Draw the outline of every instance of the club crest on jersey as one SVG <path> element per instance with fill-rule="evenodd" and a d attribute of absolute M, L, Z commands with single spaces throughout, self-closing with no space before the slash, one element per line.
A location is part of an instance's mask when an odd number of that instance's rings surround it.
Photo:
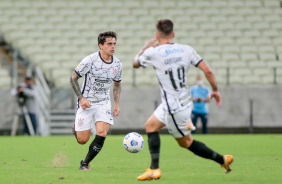
<path fill-rule="evenodd" d="M 84 125 L 83 119 L 84 120 L 83 118 L 79 118 L 78 121 L 78 126 L 81 127 Z"/>
<path fill-rule="evenodd" d="M 118 68 L 116 67 L 114 67 L 112 71 L 112 75 L 115 77 L 116 76 L 118 72 Z"/>

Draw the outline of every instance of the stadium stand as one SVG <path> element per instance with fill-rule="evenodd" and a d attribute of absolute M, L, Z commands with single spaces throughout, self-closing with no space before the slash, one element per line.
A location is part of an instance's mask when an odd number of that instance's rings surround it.
<path fill-rule="evenodd" d="M 154 74 L 152 70 L 133 71 L 131 67 L 132 58 L 145 41 L 154 36 L 154 24 L 160 18 L 171 18 L 175 22 L 176 38 L 177 42 L 189 44 L 212 66 L 218 78 L 220 84 L 227 84 L 226 70 L 230 69 L 229 82 L 236 84 L 254 84 L 267 83 L 272 84 L 274 80 L 274 67 L 276 71 L 277 82 L 281 84 L 282 50 L 282 14 L 281 1 L 277 0 L 218 0 L 190 1 L 182 0 L 166 1 L 158 0 L 154 1 L 144 0 L 131 1 L 127 0 L 92 1 L 66 0 L 61 1 L 49 0 L 0 0 L 0 32 L 5 40 L 20 50 L 22 55 L 34 64 L 39 66 L 49 80 L 54 81 L 57 87 L 69 87 L 68 80 L 71 71 L 84 56 L 97 49 L 96 36 L 101 32 L 107 30 L 114 30 L 119 34 L 116 55 L 123 61 L 124 69 L 124 84 L 137 84 L 152 85 L 156 84 L 156 80 L 151 80 Z M 137 79 L 132 78 L 135 74 Z"/>

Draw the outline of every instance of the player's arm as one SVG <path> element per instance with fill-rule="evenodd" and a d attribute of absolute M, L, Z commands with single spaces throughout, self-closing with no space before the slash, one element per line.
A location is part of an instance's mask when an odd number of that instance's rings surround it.
<path fill-rule="evenodd" d="M 119 102 L 121 90 L 121 82 L 115 82 L 114 80 L 113 91 L 114 103 L 117 103 L 118 105 Z"/>
<path fill-rule="evenodd" d="M 83 95 L 80 89 L 78 82 L 78 79 L 81 77 L 74 71 L 73 71 L 70 78 L 70 82 L 73 89 L 79 100 L 83 97 Z"/>
<path fill-rule="evenodd" d="M 215 98 L 216 101 L 218 106 L 220 106 L 221 102 L 221 96 L 218 90 L 218 89 L 215 76 L 214 74 L 208 65 L 203 61 L 201 61 L 198 65 L 197 64 L 198 68 L 204 72 L 206 78 L 210 84 L 212 88 L 211 98 Z"/>
<path fill-rule="evenodd" d="M 120 80 L 119 82 L 114 81 L 113 88 L 114 105 L 113 110 L 113 115 L 114 117 L 118 116 L 118 115 L 120 111 L 119 106 L 119 102 L 121 90 L 121 84 Z"/>
<path fill-rule="evenodd" d="M 156 39 L 152 39 L 152 40 L 146 42 L 145 46 L 141 49 L 135 57 L 132 66 L 133 64 L 133 68 L 139 68 L 141 66 L 139 62 L 138 63 L 138 59 L 145 51 L 147 49 L 150 47 L 155 47 L 157 43 L 156 41 L 157 41 Z"/>
<path fill-rule="evenodd" d="M 198 68 L 202 70 L 204 73 L 206 78 L 210 84 L 212 88 L 213 91 L 217 91 L 218 90 L 217 86 L 216 79 L 212 71 L 208 65 L 203 61 L 202 61 L 198 64 Z"/>
<path fill-rule="evenodd" d="M 81 106 L 83 110 L 84 110 L 92 105 L 90 103 L 85 97 L 84 99 L 82 92 L 80 90 L 79 83 L 78 85 L 78 80 L 80 77 L 74 70 L 72 74 L 71 73 L 70 82 L 72 87 L 79 100 Z"/>

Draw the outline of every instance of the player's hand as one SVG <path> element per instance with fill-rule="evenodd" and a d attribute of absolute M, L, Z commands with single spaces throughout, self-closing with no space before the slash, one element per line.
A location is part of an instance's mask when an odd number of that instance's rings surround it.
<path fill-rule="evenodd" d="M 213 91 L 211 94 L 211 98 L 214 98 L 216 101 L 218 107 L 220 107 L 222 101 L 221 94 L 217 91 Z"/>
<path fill-rule="evenodd" d="M 145 48 L 146 49 L 150 47 L 154 47 L 158 45 L 157 39 L 153 39 L 148 41 L 145 43 L 144 49 Z"/>
<path fill-rule="evenodd" d="M 90 102 L 85 98 L 83 96 L 80 100 L 80 104 L 83 110 L 85 110 L 87 108 L 91 107 L 91 106 Z"/>
<path fill-rule="evenodd" d="M 117 117 L 119 115 L 120 109 L 118 104 L 116 103 L 114 103 L 112 115 L 115 117 Z"/>

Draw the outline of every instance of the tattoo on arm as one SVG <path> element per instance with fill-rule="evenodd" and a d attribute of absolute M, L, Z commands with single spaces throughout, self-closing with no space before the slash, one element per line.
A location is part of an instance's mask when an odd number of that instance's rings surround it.
<path fill-rule="evenodd" d="M 83 98 L 83 96 L 80 89 L 78 82 L 79 77 L 80 78 L 76 73 L 76 72 L 73 71 L 73 72 L 70 78 L 70 82 L 73 89 L 79 100 L 82 96 Z"/>
<path fill-rule="evenodd" d="M 119 100 L 121 91 L 121 87 L 120 82 L 114 82 L 113 89 L 113 90 L 114 103 L 119 103 Z"/>

